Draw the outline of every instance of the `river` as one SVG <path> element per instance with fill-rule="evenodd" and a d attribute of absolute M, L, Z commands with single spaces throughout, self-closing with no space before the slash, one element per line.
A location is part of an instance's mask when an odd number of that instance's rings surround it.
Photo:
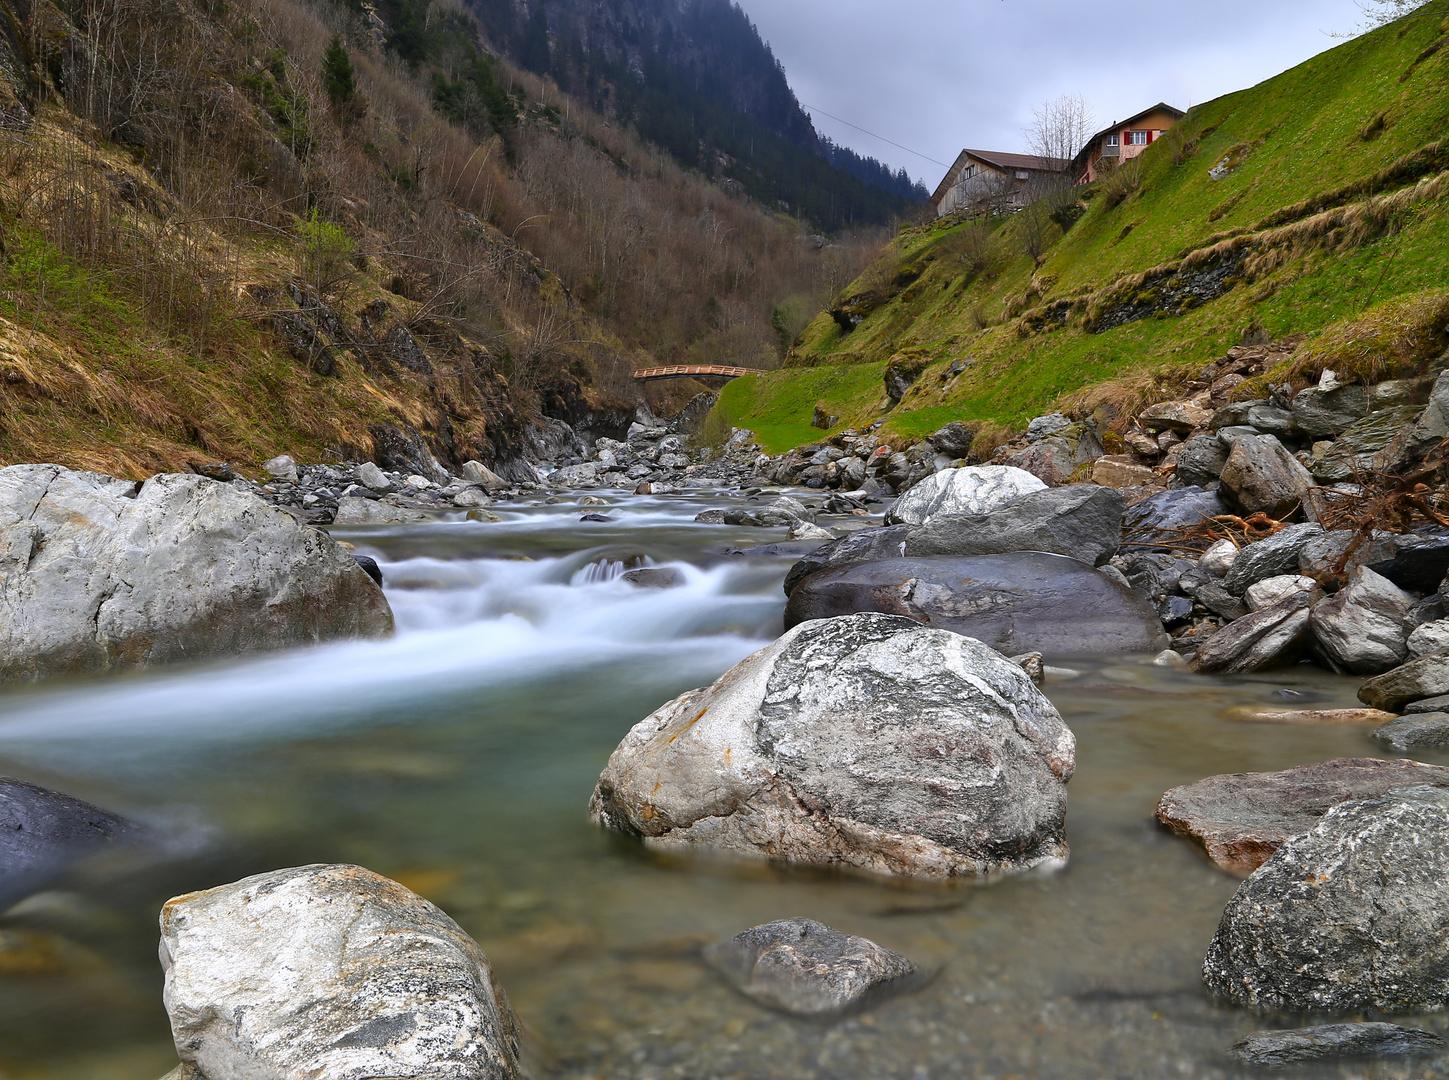
<path fill-rule="evenodd" d="M 1235 882 L 1154 824 L 1151 811 L 1164 789 L 1216 773 L 1275 769 L 1342 756 L 1381 756 L 1361 729 L 1252 726 L 1220 718 L 1229 706 L 1280 704 L 1285 695 L 1321 708 L 1354 705 L 1357 683 L 1304 667 L 1244 678 L 1208 679 L 1135 660 L 1081 659 L 1045 687 L 1078 737 L 1078 769 L 1070 787 L 1068 869 L 982 887 L 909 885 L 864 877 L 704 859 L 661 858 L 593 828 L 584 811 L 600 767 L 627 729 L 675 693 L 706 683 L 780 632 L 787 555 L 726 553 L 732 547 L 783 541 L 783 531 L 694 524 L 699 509 L 731 503 L 725 495 L 651 498 L 605 492 L 610 508 L 563 503 L 498 506 L 502 523 L 447 522 L 335 532 L 381 563 L 400 632 L 389 642 L 332 645 L 239 661 L 8 691 L 0 700 L 0 771 L 72 793 L 147 823 L 161 840 L 153 851 L 116 854 L 58 888 L 23 901 L 0 922 L 0 1080 L 156 1080 L 176 1063 L 162 1002 L 155 919 L 166 897 L 272 869 L 314 862 L 355 862 L 397 879 L 439 904 L 483 945 L 525 1026 L 528 1065 L 537 1079 L 696 1080 L 1238 1077 L 1224 1048 L 1266 1022 L 1211 1002 L 1198 981 L 1201 958 Z M 939 970 L 927 987 L 832 1024 L 800 1021 L 761 1009 L 721 984 L 697 959 L 699 945 L 769 920 L 802 914 L 870 938 Z M 1437 1064 L 1317 1065 L 1304 1076 L 1441 1077 Z M 677 567 L 684 586 L 640 590 L 617 576 L 635 565 Z M 581 513 L 602 510 L 615 520 L 581 524 Z"/>

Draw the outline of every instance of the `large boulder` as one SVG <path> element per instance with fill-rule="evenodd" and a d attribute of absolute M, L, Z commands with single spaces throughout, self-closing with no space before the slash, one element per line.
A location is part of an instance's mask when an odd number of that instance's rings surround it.
<path fill-rule="evenodd" d="M 1355 480 L 1371 472 L 1375 453 L 1384 449 L 1407 427 L 1413 424 L 1422 410 L 1414 406 L 1402 406 L 1373 412 L 1353 422 L 1332 442 L 1315 444 L 1310 470 L 1318 480 L 1329 483 Z"/>
<path fill-rule="evenodd" d="M 1316 604 L 1312 611 L 1311 627 L 1317 648 L 1337 669 L 1364 675 L 1380 674 L 1402 663 L 1408 655 L 1408 639 L 1412 624 L 1413 599 L 1392 583 L 1364 566 L 1352 571 L 1348 584 L 1335 595 Z"/>
<path fill-rule="evenodd" d="M 1382 450 L 1373 458 L 1373 467 L 1378 472 L 1399 473 L 1416 464 L 1449 437 L 1449 370 L 1440 373 L 1430 392 L 1429 400 L 1412 426 L 1403 430 Z"/>
<path fill-rule="evenodd" d="M 1343 803 L 1331 808 L 1308 833 L 1289 839 L 1241 886 L 1226 908 L 1203 965 L 1203 979 L 1213 993 L 1251 1009 L 1302 1012 L 1348 1012 L 1371 1008 L 1389 1012 L 1434 1012 L 1449 1005 L 1449 790 L 1421 785 L 1398 788 L 1384 797 Z"/>
<path fill-rule="evenodd" d="M 78 862 L 90 856 L 140 838 L 137 827 L 115 815 L 76 798 L 9 777 L 0 777 L 0 911 L 23 897 L 45 887 Z"/>
<path fill-rule="evenodd" d="M 1332 760 L 1271 773 L 1243 773 L 1214 776 L 1165 792 L 1156 809 L 1157 820 L 1169 830 L 1198 844 L 1217 867 L 1243 878 L 1256 871 L 1286 840 L 1309 831 L 1331 807 L 1354 800 L 1382 796 L 1396 788 L 1419 783 L 1449 789 L 1449 769 L 1410 761 L 1388 761 L 1364 757 Z"/>
<path fill-rule="evenodd" d="M 1008 458 L 1004 464 L 1027 471 L 1049 485 L 1055 485 L 1067 479 L 1081 466 L 1104 456 L 1105 452 L 1094 425 L 1086 422 L 1079 422 L 1060 429 L 1031 443 L 1027 448 Z"/>
<path fill-rule="evenodd" d="M 1404 753 L 1428 749 L 1440 750 L 1449 747 L 1449 713 L 1439 712 L 1416 712 L 1398 717 L 1380 725 L 1374 730 L 1371 736 L 1376 743 L 1395 753 Z"/>
<path fill-rule="evenodd" d="M 1335 438 L 1348 429 L 1365 416 L 1369 409 L 1369 401 L 1366 389 L 1361 385 L 1331 385 L 1302 389 L 1294 397 L 1290 407 L 1293 421 L 1300 432 L 1315 439 Z"/>
<path fill-rule="evenodd" d="M 1300 556 L 1305 547 L 1323 535 L 1323 528 L 1315 523 L 1304 523 L 1285 528 L 1274 534 L 1244 547 L 1233 561 L 1223 579 L 1223 587 L 1234 595 L 1242 596 L 1250 586 L 1265 579 L 1295 572 L 1300 569 Z"/>
<path fill-rule="evenodd" d="M 978 641 L 895 617 L 870 614 L 804 623 L 745 660 L 707 688 L 680 695 L 634 727 L 608 760 L 590 803 L 595 822 L 665 850 L 700 848 L 806 864 L 851 866 L 883 874 L 933 878 L 986 877 L 1065 861 L 1066 784 L 1074 770 L 1075 737 L 1023 670 Z"/>
<path fill-rule="evenodd" d="M 1191 437 L 1182 444 L 1178 452 L 1173 480 L 1174 488 L 1206 485 L 1218 480 L 1227 461 L 1228 448 L 1216 434 L 1204 434 Z"/>
<path fill-rule="evenodd" d="M 1115 554 L 1120 543 L 1124 502 L 1116 490 L 1089 484 L 1078 484 L 1031 493 L 1003 508 L 984 515 L 937 515 L 908 535 L 903 552 L 908 557 L 989 555 L 1028 550 L 1069 556 L 1099 566 Z"/>
<path fill-rule="evenodd" d="M 207 1080 L 273 1077 L 355 1080 L 368 1077 L 509 1080 L 520 1077 L 517 1023 L 480 947 L 441 910 L 397 883 L 355 865 L 314 865 L 268 873 L 169 900 L 161 913 L 161 959 L 165 974 L 164 997 L 178 1053 Z"/>
<path fill-rule="evenodd" d="M 976 434 L 976 430 L 959 421 L 954 421 L 945 425 L 929 437 L 928 441 L 933 449 L 952 458 L 963 458 L 967 455 Z"/>
<path fill-rule="evenodd" d="M 1038 552 L 1017 552 L 992 556 L 903 558 L 829 568 L 806 577 L 795 587 L 785 610 L 786 627 L 810 620 L 863 612 L 878 612 L 905 616 L 925 624 L 973 637 L 1010 656 L 1034 651 L 1053 656 L 1158 652 L 1170 643 L 1151 604 L 1117 580 L 1073 558 Z"/>
<path fill-rule="evenodd" d="M 1275 519 L 1284 519 L 1300 508 L 1314 482 L 1312 475 L 1273 435 L 1244 435 L 1235 441 L 1221 475 L 1221 492 L 1224 499 L 1235 511 L 1244 514 L 1264 513 Z"/>
<path fill-rule="evenodd" d="M 705 950 L 705 959 L 728 981 L 746 995 L 766 1005 L 798 1015 L 821 1016 L 858 1008 L 914 981 L 919 969 L 910 960 L 865 938 L 848 935 L 808 918 L 793 918 L 756 926 Z"/>
<path fill-rule="evenodd" d="M 382 592 L 341 546 L 250 493 L 194 474 L 161 474 L 141 484 L 50 465 L 21 465 L 0 469 L 0 679 L 29 679 L 61 673 L 137 667 L 162 662 L 225 656 L 347 637 L 381 637 L 393 633 L 392 613 Z"/>
<path fill-rule="evenodd" d="M 934 516 L 945 514 L 985 514 L 1006 506 L 1027 494 L 1044 489 L 1046 485 L 1034 475 L 1014 467 L 989 465 L 947 469 L 926 477 L 900 497 L 886 514 L 886 524 L 924 524 Z"/>
<path fill-rule="evenodd" d="M 784 592 L 788 597 L 803 578 L 828 567 L 902 557 L 905 541 L 913 530 L 912 526 L 900 525 L 862 529 L 829 543 L 824 544 L 805 555 L 791 567 L 784 581 Z"/>

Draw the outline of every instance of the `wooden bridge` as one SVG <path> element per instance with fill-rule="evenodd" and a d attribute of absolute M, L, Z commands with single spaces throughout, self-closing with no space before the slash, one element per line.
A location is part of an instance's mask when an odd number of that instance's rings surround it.
<path fill-rule="evenodd" d="M 729 379 L 762 373 L 761 369 L 721 365 L 678 365 L 635 370 L 632 375 L 635 380 L 643 382 L 677 378 L 707 378 L 712 377 Z"/>

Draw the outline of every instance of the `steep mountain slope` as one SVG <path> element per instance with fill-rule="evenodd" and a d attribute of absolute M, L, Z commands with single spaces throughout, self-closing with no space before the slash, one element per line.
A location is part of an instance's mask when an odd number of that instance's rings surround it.
<path fill-rule="evenodd" d="M 639 398 L 632 367 L 673 355 L 777 364 L 783 326 L 793 336 L 811 302 L 859 272 L 858 248 L 814 244 L 799 227 L 674 166 L 632 135 L 573 105 L 566 120 L 555 91 L 483 54 L 471 19 L 436 9 L 427 23 L 375 21 L 366 11 L 290 0 L 142 0 L 122 5 L 0 2 L 0 462 L 47 460 L 129 476 L 226 459 L 250 467 L 282 450 L 309 461 L 336 455 L 362 459 L 416 431 L 446 463 L 478 458 L 505 471 L 562 420 L 597 433 L 622 433 Z"/>
<path fill-rule="evenodd" d="M 788 84 L 784 71 L 743 10 L 725 0 L 469 0 L 492 43 L 522 67 L 546 76 L 596 109 L 635 126 L 646 139 L 667 149 L 681 165 L 733 181 L 761 202 L 804 217 L 830 232 L 850 224 L 886 222 L 926 200 L 925 189 L 844 147 L 824 144 Z M 420 0 L 388 0 L 397 7 L 424 2 Z"/>
<path fill-rule="evenodd" d="M 721 405 L 732 423 L 755 427 L 777 448 L 808 440 L 816 400 L 845 423 L 867 423 L 891 411 L 886 430 L 912 436 L 956 418 L 1011 428 L 1063 401 L 1080 409 L 1105 400 L 1124 406 L 1170 388 L 1245 336 L 1310 334 L 1308 345 L 1273 380 L 1303 382 L 1326 366 L 1348 374 L 1411 366 L 1447 345 L 1443 299 L 1449 271 L 1449 76 L 1449 2 L 1436 0 L 1411 16 L 1340 46 L 1258 86 L 1195 107 L 1178 129 L 1130 165 L 1069 200 L 1045 201 L 1015 217 L 975 222 L 949 219 L 902 233 L 886 253 L 797 342 L 782 373 L 733 383 Z M 881 382 L 889 365 L 902 397 L 894 407 Z"/>

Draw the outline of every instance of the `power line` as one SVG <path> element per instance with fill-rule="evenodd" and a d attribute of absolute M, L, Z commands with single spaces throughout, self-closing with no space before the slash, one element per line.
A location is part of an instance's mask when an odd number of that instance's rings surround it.
<path fill-rule="evenodd" d="M 951 168 L 948 164 L 937 160 L 878 134 L 851 123 L 822 110 L 801 102 L 802 107 L 812 112 L 818 113 L 863 133 L 945 168 Z"/>

